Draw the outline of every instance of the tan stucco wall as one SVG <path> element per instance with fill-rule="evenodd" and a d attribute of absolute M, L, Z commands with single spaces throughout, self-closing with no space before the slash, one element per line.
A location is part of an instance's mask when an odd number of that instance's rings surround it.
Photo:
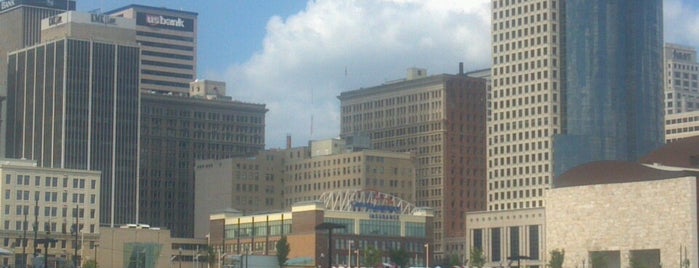
<path fill-rule="evenodd" d="M 547 246 L 548 250 L 565 249 L 565 260 L 564 267 L 582 267 L 583 260 L 589 265 L 588 251 L 621 251 L 621 267 L 628 267 L 628 258 L 629 250 L 646 249 L 660 249 L 661 262 L 664 267 L 679 267 L 680 248 L 686 246 L 692 266 L 697 265 L 697 202 L 696 179 L 692 177 L 651 181 L 571 187 L 548 190 L 546 213 L 546 228 Z"/>

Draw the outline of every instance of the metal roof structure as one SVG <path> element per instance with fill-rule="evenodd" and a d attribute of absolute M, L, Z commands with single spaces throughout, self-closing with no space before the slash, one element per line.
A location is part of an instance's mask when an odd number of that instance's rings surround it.
<path fill-rule="evenodd" d="M 415 209 L 415 205 L 398 197 L 385 193 L 373 190 L 350 189 L 348 190 L 340 190 L 323 193 L 318 200 L 323 202 L 326 208 L 330 210 L 353 212 L 361 212 L 403 214 L 411 215 Z"/>

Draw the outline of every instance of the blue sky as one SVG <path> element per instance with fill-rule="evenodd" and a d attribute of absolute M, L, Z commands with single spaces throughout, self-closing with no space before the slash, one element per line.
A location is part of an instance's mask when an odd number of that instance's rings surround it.
<path fill-rule="evenodd" d="M 207 70 L 225 69 L 232 63 L 240 63 L 246 61 L 256 51 L 262 49 L 262 41 L 266 33 L 266 24 L 272 16 L 288 17 L 304 9 L 306 5 L 306 0 L 265 0 L 261 1 L 245 0 L 205 0 L 201 1 L 165 0 L 149 0 L 145 1 L 131 0 L 77 0 L 77 11 L 90 11 L 96 9 L 100 9 L 104 12 L 132 4 L 138 4 L 197 12 L 199 23 L 199 57 L 200 66 Z"/>
<path fill-rule="evenodd" d="M 79 12 L 99 9 L 107 11 L 134 3 L 197 12 L 199 16 L 198 78 L 219 80 L 227 82 L 227 94 L 238 100 L 255 103 L 265 103 L 269 111 L 266 117 L 266 143 L 268 148 L 279 148 L 284 146 L 287 133 L 292 136 L 294 146 L 306 145 L 309 140 L 332 138 L 339 135 L 339 102 L 336 97 L 344 91 L 373 86 L 405 77 L 405 69 L 412 67 L 428 68 L 428 74 L 457 73 L 459 62 L 463 62 L 467 71 L 490 67 L 490 0 L 209 0 L 192 1 L 176 0 L 77 0 Z M 665 28 L 665 41 L 699 48 L 699 0 L 664 0 Z"/>

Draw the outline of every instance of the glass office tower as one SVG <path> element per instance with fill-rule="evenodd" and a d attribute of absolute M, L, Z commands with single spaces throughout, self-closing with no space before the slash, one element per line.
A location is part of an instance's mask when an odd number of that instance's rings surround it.
<path fill-rule="evenodd" d="M 565 91 L 566 98 L 563 134 L 556 137 L 554 144 L 554 172 L 558 175 L 578 165 L 593 161 L 606 160 L 616 160 L 635 161 L 663 143 L 662 51 L 663 47 L 662 0 L 571 0 L 566 2 L 565 35 L 566 86 Z"/>

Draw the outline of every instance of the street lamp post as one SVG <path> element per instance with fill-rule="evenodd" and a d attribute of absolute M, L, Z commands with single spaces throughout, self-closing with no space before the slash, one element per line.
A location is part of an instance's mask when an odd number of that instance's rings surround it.
<path fill-rule="evenodd" d="M 182 248 L 179 248 L 178 253 L 178 258 L 179 268 L 182 268 L 182 262 L 181 258 L 182 254 Z"/>
<path fill-rule="evenodd" d="M 343 224 L 341 224 L 325 222 L 325 223 L 318 224 L 315 228 L 317 230 L 328 230 L 328 267 L 332 267 L 332 233 L 333 229 L 344 229 L 347 227 Z"/>
<path fill-rule="evenodd" d="M 355 249 L 356 257 L 356 265 L 358 268 L 361 267 L 360 264 L 360 254 L 358 246 L 356 250 Z"/>
<path fill-rule="evenodd" d="M 96 242 L 93 247 L 94 247 L 94 260 L 96 266 L 97 264 L 97 249 L 99 246 L 98 242 L 97 244 Z"/>
<path fill-rule="evenodd" d="M 426 248 L 425 252 L 426 260 L 425 258 L 426 267 L 428 268 L 429 266 L 429 243 L 425 243 L 427 244 L 424 244 L 425 250 Z"/>

